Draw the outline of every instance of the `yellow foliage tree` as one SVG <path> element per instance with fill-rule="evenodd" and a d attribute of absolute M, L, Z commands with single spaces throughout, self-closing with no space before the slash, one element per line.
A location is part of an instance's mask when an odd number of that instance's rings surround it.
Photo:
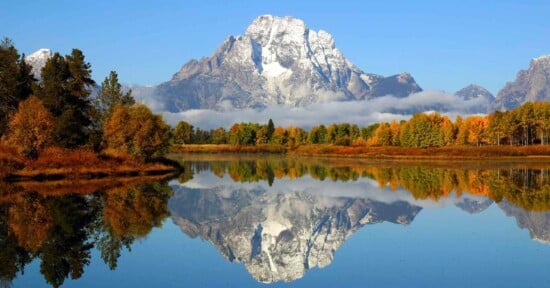
<path fill-rule="evenodd" d="M 485 141 L 488 125 L 488 120 L 486 117 L 478 116 L 473 116 L 466 119 L 465 123 L 468 128 L 468 143 L 474 144 L 478 146 L 482 145 Z"/>

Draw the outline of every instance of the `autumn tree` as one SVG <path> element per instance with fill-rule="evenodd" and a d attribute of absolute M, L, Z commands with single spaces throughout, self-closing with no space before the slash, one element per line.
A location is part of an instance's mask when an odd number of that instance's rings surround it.
<path fill-rule="evenodd" d="M 400 146 L 400 125 L 396 120 L 392 120 L 389 127 L 390 137 L 390 145 L 395 146 Z"/>
<path fill-rule="evenodd" d="M 276 127 L 274 131 L 272 136 L 271 143 L 275 144 L 284 145 L 287 143 L 288 139 L 288 132 L 285 128 L 281 127 Z"/>
<path fill-rule="evenodd" d="M 488 124 L 487 118 L 480 116 L 473 116 L 466 118 L 465 125 L 468 130 L 468 143 L 473 144 L 477 146 L 481 146 L 485 142 Z"/>
<path fill-rule="evenodd" d="M 456 128 L 454 124 L 448 117 L 444 116 L 441 120 L 441 130 L 443 138 L 443 145 L 451 145 L 455 143 L 456 133 Z"/>
<path fill-rule="evenodd" d="M 500 111 L 495 111 L 495 112 L 490 115 L 489 115 L 487 131 L 489 138 L 492 139 L 493 144 L 499 145 L 500 147 L 501 138 L 504 136 L 505 132 L 505 123 L 504 121 L 505 113 L 504 113 Z"/>
<path fill-rule="evenodd" d="M 335 142 L 337 134 L 338 128 L 336 124 L 332 124 L 328 126 L 327 127 L 326 132 L 324 140 L 324 143 L 329 143 L 333 144 Z"/>
<path fill-rule="evenodd" d="M 141 159 L 147 160 L 154 156 L 159 156 L 164 153 L 168 145 L 168 134 L 169 128 L 167 124 L 163 121 L 161 116 L 155 115 L 145 105 L 136 104 L 129 107 L 120 105 L 116 106 L 111 117 L 106 120 L 104 127 L 104 133 L 108 148 L 122 151 Z"/>
<path fill-rule="evenodd" d="M 26 101 L 21 102 L 17 111 L 9 123 L 9 128 L 8 143 L 18 147 L 20 153 L 25 156 L 34 158 L 38 156 L 39 151 L 47 145 L 52 143 L 53 138 L 52 133 L 54 130 L 54 120 L 51 114 L 37 97 L 31 96 Z"/>
<path fill-rule="evenodd" d="M 287 129 L 288 133 L 288 145 L 292 147 L 293 146 L 300 145 L 304 143 L 307 137 L 307 133 L 301 128 L 292 126 Z"/>
<path fill-rule="evenodd" d="M 222 127 L 215 129 L 212 132 L 212 143 L 215 144 L 227 144 L 227 140 L 228 136 L 227 135 L 227 131 Z"/>
<path fill-rule="evenodd" d="M 371 145 L 380 146 L 389 146 L 391 143 L 390 125 L 388 123 L 382 122 L 384 123 L 380 123 L 374 133 L 373 137 L 369 140 L 369 144 Z"/>
<path fill-rule="evenodd" d="M 268 131 L 268 126 L 266 125 L 262 125 L 256 132 L 256 144 L 262 145 L 263 144 L 267 144 L 270 140 L 271 136 L 270 138 Z M 273 135 L 273 133 L 270 134 Z"/>
<path fill-rule="evenodd" d="M 547 145 L 550 132 L 550 103 L 541 101 L 534 103 L 534 107 L 535 113 L 534 111 L 536 129 L 539 136 L 538 136 L 542 145 Z"/>
<path fill-rule="evenodd" d="M 308 134 L 308 140 L 307 140 L 309 144 L 317 144 L 326 143 L 325 141 L 327 132 L 326 128 L 323 124 L 319 126 L 315 126 L 311 128 Z"/>
<path fill-rule="evenodd" d="M 190 144 L 192 140 L 194 129 L 193 125 L 185 121 L 180 121 L 174 129 L 172 133 L 174 138 L 175 143 L 180 144 Z"/>
<path fill-rule="evenodd" d="M 456 121 L 456 130 L 457 128 L 455 143 L 458 145 L 466 145 L 468 142 L 468 133 L 469 133 L 468 129 L 469 129 L 467 125 L 461 116 L 457 116 Z"/>
<path fill-rule="evenodd" d="M 254 123 L 238 123 L 233 125 L 230 129 L 229 134 L 229 144 L 236 145 L 254 145 L 256 142 L 256 133 L 260 126 Z"/>

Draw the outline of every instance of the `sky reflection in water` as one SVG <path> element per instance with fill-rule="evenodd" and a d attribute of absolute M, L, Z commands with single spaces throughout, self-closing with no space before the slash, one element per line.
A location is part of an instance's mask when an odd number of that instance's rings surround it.
<path fill-rule="evenodd" d="M 43 287 L 61 285 L 65 287 L 113 287 L 156 286 L 247 287 L 260 285 L 309 287 L 316 286 L 371 286 L 378 287 L 409 286 L 483 287 L 499 285 L 505 287 L 529 286 L 542 287 L 549 278 L 547 269 L 550 252 L 550 163 L 462 163 L 458 164 L 386 163 L 367 163 L 344 160 L 218 157 L 195 158 L 184 162 L 187 169 L 176 179 L 142 179 L 94 187 L 94 183 L 41 184 L 2 185 L 3 196 L 0 205 L 0 274 L 3 284 L 18 287 Z"/>

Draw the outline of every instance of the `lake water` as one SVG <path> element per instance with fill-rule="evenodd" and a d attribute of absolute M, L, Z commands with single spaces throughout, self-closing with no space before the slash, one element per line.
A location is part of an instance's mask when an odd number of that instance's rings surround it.
<path fill-rule="evenodd" d="M 404 162 L 301 158 L 236 156 L 188 156 L 178 156 L 186 169 L 184 173 L 170 179 L 146 178 L 116 180 L 64 181 L 41 183 L 0 184 L 0 287 L 378 287 L 548 287 L 550 278 L 550 162 L 544 162 Z"/>

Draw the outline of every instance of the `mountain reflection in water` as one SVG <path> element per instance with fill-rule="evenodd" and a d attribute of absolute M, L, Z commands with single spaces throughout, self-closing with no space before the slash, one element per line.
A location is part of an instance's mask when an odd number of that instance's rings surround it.
<path fill-rule="evenodd" d="M 0 280 L 3 287 L 22 276 L 26 264 L 37 261 L 45 281 L 54 287 L 61 286 L 67 278 L 77 279 L 84 275 L 87 265 L 105 265 L 114 271 L 124 249 L 130 250 L 135 240 L 148 235 L 156 226 L 161 230 L 163 221 L 170 218 L 188 236 L 208 240 L 229 262 L 242 262 L 252 277 L 258 281 L 269 283 L 280 281 L 290 282 L 302 278 L 308 269 L 327 266 L 335 259 L 335 253 L 346 240 L 363 226 L 386 222 L 408 226 L 423 209 L 455 206 L 470 214 L 481 213 L 494 204 L 507 215 L 515 218 L 518 226 L 529 231 L 531 238 L 541 243 L 550 244 L 550 163 L 500 163 L 496 164 L 465 162 L 461 163 L 402 163 L 382 162 L 374 163 L 346 160 L 330 160 L 272 157 L 246 158 L 213 156 L 209 158 L 200 157 L 183 161 L 185 171 L 173 180 L 147 179 L 115 183 L 98 181 L 59 183 L 0 183 Z M 91 253 L 95 248 L 104 263 L 92 263 Z"/>
<path fill-rule="evenodd" d="M 550 213 L 539 213 L 550 210 L 550 179 L 546 167 L 535 169 L 520 169 L 508 166 L 503 169 L 455 169 L 420 166 L 377 166 L 354 163 L 308 162 L 303 159 L 261 159 L 257 160 L 197 161 L 187 163 L 187 171 L 194 171 L 171 183 L 175 195 L 169 200 L 169 207 L 174 221 L 187 235 L 208 240 L 230 261 L 243 262 L 251 275 L 260 282 L 292 281 L 303 277 L 306 270 L 315 267 L 323 267 L 331 263 L 335 252 L 352 234 L 365 225 L 387 222 L 404 225 L 409 225 L 424 207 L 454 205 L 469 213 L 480 213 L 495 202 L 509 215 L 517 218 L 519 227 L 529 229 L 531 237 L 540 241 L 550 241 L 549 226 L 541 219 L 550 219 Z"/>

